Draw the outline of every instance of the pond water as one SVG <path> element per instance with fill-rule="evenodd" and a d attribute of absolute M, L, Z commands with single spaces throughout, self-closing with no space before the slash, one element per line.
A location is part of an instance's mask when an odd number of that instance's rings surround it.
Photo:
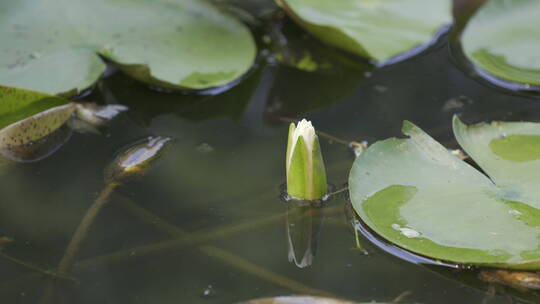
<path fill-rule="evenodd" d="M 13 166 L 0 176 L 0 232 L 15 240 L 2 251 L 7 255 L 45 269 L 55 269 L 83 215 L 105 185 L 102 173 L 117 151 L 150 135 L 168 136 L 175 139 L 149 173 L 116 189 L 94 223 L 77 257 L 74 273 L 77 281 L 56 280 L 52 303 L 234 303 L 254 298 L 295 294 L 322 294 L 362 302 L 389 302 L 401 296 L 401 303 L 534 303 L 540 300 L 536 293 L 491 286 L 478 280 L 478 271 L 418 265 L 389 254 L 360 237 L 367 254 L 355 249 L 355 237 L 345 215 L 346 193 L 338 194 L 312 217 L 316 250 L 311 266 L 300 268 L 288 260 L 287 212 L 295 212 L 280 197 L 285 178 L 285 152 L 289 119 L 308 118 L 320 130 L 347 141 L 373 141 L 399 135 L 402 121 L 410 120 L 451 149 L 457 147 L 451 131 L 451 117 L 458 113 L 468 123 L 493 120 L 540 121 L 540 105 L 535 98 L 496 89 L 470 76 L 456 64 L 445 36 L 427 52 L 403 62 L 374 70 L 363 64 L 347 67 L 339 65 L 312 73 L 260 60 L 252 72 L 235 87 L 216 95 L 167 94 L 153 91 L 117 72 L 103 79 L 85 100 L 100 103 L 124 104 L 131 109 L 112 122 L 102 135 L 74 134 L 58 152 L 39 162 Z M 44 291 L 51 288 L 51 280 L 3 257 L 0 261 L 0 297 L 2 303 L 44 303 Z M 321 145 L 330 182 L 337 190 L 345 186 L 354 157 L 352 151 L 338 140 L 321 137 Z"/>

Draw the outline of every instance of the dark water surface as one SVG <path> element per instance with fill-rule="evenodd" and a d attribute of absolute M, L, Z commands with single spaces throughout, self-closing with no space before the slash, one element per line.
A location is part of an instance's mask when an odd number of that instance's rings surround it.
<path fill-rule="evenodd" d="M 0 232 L 16 240 L 4 248 L 6 254 L 45 269 L 55 269 L 82 216 L 104 186 L 103 170 L 121 147 L 150 135 L 169 136 L 176 139 L 149 174 L 116 190 L 94 224 L 78 255 L 74 275 L 79 282 L 57 282 L 55 303 L 233 303 L 251 298 L 317 292 L 357 301 L 390 301 L 406 291 L 404 302 L 428 303 L 532 303 L 540 301 L 536 294 L 501 288 L 494 289 L 478 280 L 476 271 L 416 265 L 388 254 L 363 240 L 369 254 L 354 250 L 355 240 L 343 211 L 346 195 L 336 196 L 323 210 L 317 251 L 311 267 L 301 268 L 289 262 L 286 223 L 287 204 L 280 199 L 280 186 L 285 182 L 284 159 L 288 124 L 282 121 L 288 118 L 306 118 L 312 120 L 316 128 L 348 141 L 377 140 L 400 135 L 401 120 L 411 120 L 448 147 L 457 147 L 451 131 L 451 116 L 457 113 L 468 123 L 493 120 L 517 120 L 540 121 L 539 99 L 503 92 L 473 79 L 455 65 L 444 38 L 428 52 L 401 63 L 374 70 L 363 64 L 352 67 L 337 66 L 331 69 L 310 73 L 279 65 L 270 65 L 261 60 L 251 74 L 234 88 L 215 96 L 201 96 L 161 93 L 150 90 L 117 72 L 103 79 L 86 101 L 126 104 L 131 110 L 115 120 L 102 136 L 75 134 L 57 153 L 40 162 L 12 167 L 0 177 Z M 21 267 L 6 259 L 0 259 L 0 303 L 39 303 L 50 279 Z M 339 190 L 346 182 L 354 157 L 350 149 L 338 142 L 320 139 L 330 182 Z M 142 207 L 153 215 L 136 210 L 134 206 Z M 166 243 L 172 239 L 180 239 L 176 244 Z M 107 258 L 102 255 L 121 252 Z"/>

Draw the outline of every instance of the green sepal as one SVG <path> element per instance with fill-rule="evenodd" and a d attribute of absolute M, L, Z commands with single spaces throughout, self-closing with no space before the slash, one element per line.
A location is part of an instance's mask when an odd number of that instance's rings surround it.
<path fill-rule="evenodd" d="M 292 151 L 289 169 L 287 173 L 287 189 L 289 195 L 299 199 L 312 200 L 322 199 L 327 193 L 327 186 L 326 173 L 318 138 L 316 137 L 313 144 L 312 155 L 312 162 L 310 165 L 309 157 L 309 153 L 305 142 L 303 136 L 300 136 L 293 151 Z"/>
<path fill-rule="evenodd" d="M 307 147 L 302 136 L 300 136 L 291 155 L 290 164 L 287 176 L 287 190 L 289 195 L 301 199 L 313 199 L 309 197 L 308 184 L 308 154 Z"/>
<path fill-rule="evenodd" d="M 313 174 L 312 182 L 313 186 L 312 188 L 311 199 L 320 199 L 324 197 L 327 193 L 328 188 L 327 183 L 326 172 L 324 163 L 319 142 L 318 137 L 316 137 L 313 143 L 312 156 L 313 166 L 312 170 Z"/>
<path fill-rule="evenodd" d="M 294 136 L 294 132 L 296 128 L 294 123 L 291 123 L 289 127 L 288 140 L 286 154 L 286 164 L 287 176 L 288 174 L 288 164 L 292 146 L 292 141 Z"/>

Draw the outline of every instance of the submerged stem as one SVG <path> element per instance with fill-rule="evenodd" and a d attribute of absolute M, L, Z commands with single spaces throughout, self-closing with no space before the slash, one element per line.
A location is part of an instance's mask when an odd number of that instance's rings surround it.
<path fill-rule="evenodd" d="M 332 296 L 329 292 L 315 289 L 281 275 L 272 271 L 250 262 L 235 254 L 213 246 L 205 245 L 197 248 L 201 253 L 219 260 L 253 275 L 281 286 L 296 292 L 325 296 Z M 152 213 L 128 200 L 124 200 L 122 204 L 127 210 L 145 222 L 152 225 L 171 236 L 180 237 L 191 238 L 192 235 L 169 223 Z"/>
<path fill-rule="evenodd" d="M 109 200 L 110 195 L 112 194 L 114 190 L 119 184 L 113 182 L 107 184 L 100 193 L 94 202 L 87 211 L 82 219 L 65 251 L 63 256 L 60 261 L 57 272 L 64 275 L 68 274 L 74 262 L 75 257 L 79 250 L 83 242 L 86 238 L 90 229 L 90 228 L 101 209 Z M 51 283 L 45 290 L 42 300 L 42 303 L 49 303 L 54 295 L 54 283 Z"/>
<path fill-rule="evenodd" d="M 74 234 L 58 266 L 58 272 L 63 273 L 68 273 L 73 263 L 74 259 L 80 248 L 82 243 L 86 237 L 90 228 L 101 209 L 108 201 L 110 196 L 118 184 L 114 183 L 111 183 L 106 185 L 97 198 L 87 211 Z"/>
<path fill-rule="evenodd" d="M 11 256 L 4 253 L 0 251 L 0 257 L 10 261 L 20 266 L 30 270 L 56 279 L 60 279 L 72 281 L 77 281 L 73 278 L 65 275 L 51 270 L 46 270 L 34 265 Z"/>
<path fill-rule="evenodd" d="M 207 242 L 234 235 L 246 231 L 250 231 L 281 220 L 286 214 L 278 214 L 273 216 L 261 218 L 226 227 L 218 227 L 211 231 L 203 232 L 197 232 L 171 240 L 158 242 L 151 244 L 121 250 L 82 260 L 74 264 L 71 272 L 78 273 L 83 272 L 99 266 L 109 265 L 122 262 L 127 262 L 132 259 L 145 257 L 178 248 Z M 17 284 L 26 285 L 31 281 L 42 277 L 35 273 L 30 273 L 19 277 L 0 288 L 0 293 L 5 290 L 11 289 L 10 287 Z M 121 199 L 115 200 L 115 204 L 119 204 L 127 206 L 129 202 L 131 206 L 135 206 L 139 211 L 144 210 L 147 215 L 152 214 L 131 202 L 128 198 L 121 196 L 116 196 Z M 342 212 L 342 206 L 330 206 L 325 208 L 326 215 Z M 147 220 L 153 220 L 153 217 L 147 217 Z M 141 211 L 140 215 L 144 214 Z"/>
<path fill-rule="evenodd" d="M 285 217 L 285 214 L 277 214 L 277 215 L 254 220 L 248 222 L 227 227 L 218 227 L 212 231 L 187 234 L 174 239 L 122 250 L 87 259 L 77 263 L 74 270 L 77 272 L 83 271 L 97 265 L 111 264 L 121 262 L 125 262 L 130 259 L 144 257 L 173 249 L 205 243 L 222 238 L 229 237 L 242 232 L 253 230 L 278 221 Z M 155 224 L 155 221 L 161 220 L 143 208 L 133 203 L 127 198 L 120 196 L 118 200 L 115 200 L 115 205 L 123 206 L 127 210 L 148 223 Z M 327 215 L 341 212 L 341 206 L 334 206 L 330 207 L 325 207 L 325 212 Z M 165 225 L 162 221 L 161 227 L 165 232 L 165 227 L 170 234 L 176 227 L 168 223 Z"/>

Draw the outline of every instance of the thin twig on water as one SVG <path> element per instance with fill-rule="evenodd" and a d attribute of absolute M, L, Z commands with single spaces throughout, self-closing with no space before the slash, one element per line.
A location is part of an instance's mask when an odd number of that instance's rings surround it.
<path fill-rule="evenodd" d="M 332 192 L 327 195 L 331 196 L 347 191 L 348 191 L 349 188 L 347 187 L 343 187 L 345 188 L 342 188 L 333 192 Z"/>

